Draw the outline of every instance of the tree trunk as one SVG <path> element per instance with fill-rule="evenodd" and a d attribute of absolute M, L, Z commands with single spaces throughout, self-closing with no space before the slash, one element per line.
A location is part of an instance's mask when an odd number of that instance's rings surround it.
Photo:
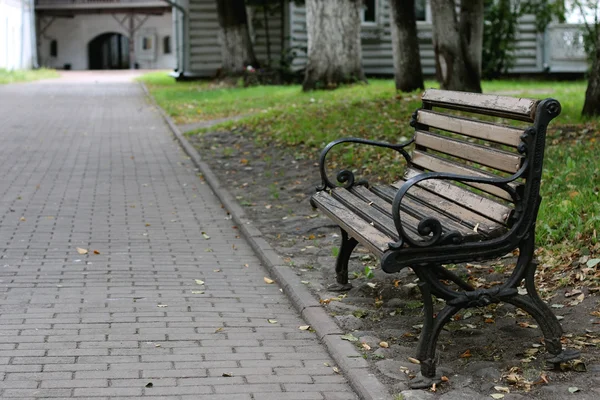
<path fill-rule="evenodd" d="M 360 34 L 360 11 L 362 4 L 362 0 L 306 0 L 306 12 L 308 40 L 308 59 L 303 86 L 304 91 L 320 88 L 335 88 L 341 83 L 347 83 L 359 80 L 366 81 L 362 66 L 362 58 Z"/>
<path fill-rule="evenodd" d="M 582 112 L 582 116 L 600 116 L 600 29 L 597 29 L 596 45 L 596 49 L 592 67 L 589 74 L 588 86 L 586 92 L 584 106 Z"/>
<path fill-rule="evenodd" d="M 481 58 L 483 35 L 483 0 L 477 0 L 461 1 L 460 16 L 460 22 L 456 12 L 456 5 L 454 0 L 431 0 L 431 5 L 433 25 L 433 38 L 437 77 L 440 82 L 442 89 L 477 92 L 481 92 Z"/>
<path fill-rule="evenodd" d="M 408 92 L 424 88 L 418 41 L 414 0 L 391 0 L 391 7 L 392 19 L 391 24 L 392 34 L 393 54 L 396 89 L 401 91 Z"/>
<path fill-rule="evenodd" d="M 253 48 L 248 29 L 248 21 L 245 4 L 245 0 L 216 0 L 219 20 L 219 24 L 221 29 L 222 71 L 225 75 L 241 75 L 249 64 L 256 68 L 258 64 Z"/>

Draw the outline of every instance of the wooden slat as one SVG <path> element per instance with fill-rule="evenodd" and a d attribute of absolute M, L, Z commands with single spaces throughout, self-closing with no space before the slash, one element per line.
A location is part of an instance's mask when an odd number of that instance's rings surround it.
<path fill-rule="evenodd" d="M 460 224 L 463 228 L 458 230 L 467 238 L 472 237 L 475 239 L 483 237 L 491 238 L 498 236 L 506 231 L 505 226 L 484 216 L 478 214 L 467 208 L 428 191 L 415 185 L 409 191 L 405 198 L 408 201 L 412 201 L 411 205 L 415 203 L 421 203 L 425 209 L 424 215 L 428 215 L 444 221 L 446 226 L 453 224 Z M 373 192 L 391 202 L 397 193 L 399 188 L 406 182 L 404 180 L 395 182 L 393 185 L 387 185 L 375 186 L 371 188 Z"/>
<path fill-rule="evenodd" d="M 425 180 L 416 185 L 453 202 L 501 224 L 505 224 L 511 212 L 510 208 L 504 205 L 453 184 L 451 181 L 433 180 Z M 410 179 L 423 173 L 423 171 L 411 168 L 407 168 L 404 179 Z M 399 189 L 404 183 L 403 179 L 391 185 Z"/>
<path fill-rule="evenodd" d="M 361 217 L 364 220 L 396 241 L 398 240 L 399 236 L 395 227 L 393 220 L 390 215 L 386 215 L 377 209 L 368 205 L 364 200 L 354 195 L 346 189 L 343 188 L 339 188 L 331 191 L 332 197 L 337 200 L 350 210 Z"/>
<path fill-rule="evenodd" d="M 521 143 L 521 137 L 523 130 L 498 124 L 483 122 L 461 117 L 453 116 L 432 111 L 426 110 L 419 110 L 417 118 L 418 122 L 427 126 L 485 140 L 516 147 Z"/>
<path fill-rule="evenodd" d="M 419 166 L 430 171 L 448 173 L 469 176 L 491 178 L 500 178 L 499 176 L 491 174 L 437 157 L 430 154 L 415 150 L 412 156 L 412 164 Z M 508 193 L 497 186 L 479 183 L 464 183 L 470 186 L 477 188 L 501 198 L 512 202 L 512 199 Z"/>
<path fill-rule="evenodd" d="M 428 207 L 423 203 L 416 201 L 408 195 L 403 200 L 401 207 L 401 215 L 404 226 L 413 226 L 415 230 L 421 220 L 426 217 L 432 217 L 437 219 L 442 222 L 443 232 L 454 231 L 460 232 L 463 236 L 475 239 L 481 238 L 483 232 L 476 232 L 471 228 L 465 225 L 462 225 L 448 216 Z M 397 190 L 391 187 L 387 187 L 389 191 L 373 189 L 373 192 L 364 187 L 357 187 L 352 189 L 352 191 L 367 201 L 371 202 L 377 207 L 381 209 L 391 218 L 392 202 Z M 384 198 L 379 197 L 380 193 Z"/>
<path fill-rule="evenodd" d="M 312 198 L 315 204 L 330 218 L 345 230 L 354 238 L 361 243 L 377 256 L 381 257 L 388 248 L 388 243 L 395 241 L 381 232 L 359 217 L 325 191 L 314 194 Z"/>
<path fill-rule="evenodd" d="M 520 169 L 522 157 L 519 155 L 474 144 L 425 131 L 416 131 L 415 136 L 415 144 L 421 146 L 466 160 L 471 161 L 506 172 L 513 173 Z"/>
<path fill-rule="evenodd" d="M 439 107 L 502 117 L 520 120 L 529 122 L 533 122 L 538 101 L 534 99 L 507 97 L 507 96 L 489 95 L 474 93 L 433 89 L 427 89 L 422 97 L 423 103 Z"/>

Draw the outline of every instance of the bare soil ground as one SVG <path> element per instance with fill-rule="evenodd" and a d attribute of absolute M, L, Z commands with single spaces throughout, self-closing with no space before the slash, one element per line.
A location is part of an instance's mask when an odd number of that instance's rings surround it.
<path fill-rule="evenodd" d="M 409 381 L 419 369 L 409 358 L 415 355 L 422 317 L 421 302 L 414 274 L 408 270 L 396 275 L 389 275 L 378 269 L 378 261 L 363 248 L 356 249 L 350 265 L 353 288 L 345 295 L 329 292 L 326 287 L 334 281 L 334 256 L 339 245 L 339 229 L 309 204 L 309 199 L 319 182 L 316 153 L 314 159 L 298 159 L 295 153 L 276 147 L 256 147 L 249 132 L 211 133 L 189 138 L 204 159 L 245 209 L 273 247 L 299 276 L 343 329 L 359 339 L 355 342 L 382 381 L 388 384 L 392 394 L 403 393 L 405 398 L 426 398 L 440 396 L 444 399 L 457 399 L 503 398 L 563 399 L 567 398 L 600 399 L 600 317 L 598 296 L 583 289 L 583 301 L 574 301 L 567 288 L 558 290 L 548 299 L 566 331 L 565 344 L 581 351 L 581 363 L 572 363 L 559 370 L 545 370 L 543 339 L 534 319 L 509 305 L 501 304 L 480 309 L 466 310 L 442 332 L 438 345 L 439 369 L 449 380 L 436 387 L 436 393 L 407 391 Z M 502 277 L 516 260 L 508 256 L 482 265 L 463 265 L 457 267 L 461 273 L 474 275 L 483 282 L 492 282 Z M 365 273 L 365 266 L 373 268 L 374 276 L 369 279 Z"/>

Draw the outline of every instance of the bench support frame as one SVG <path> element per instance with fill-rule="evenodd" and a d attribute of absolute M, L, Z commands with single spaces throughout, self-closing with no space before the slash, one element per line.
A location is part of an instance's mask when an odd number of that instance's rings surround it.
<path fill-rule="evenodd" d="M 441 380 L 436 374 L 436 347 L 439 336 L 445 324 L 460 310 L 503 302 L 511 304 L 529 313 L 537 322 L 543 334 L 549 357 L 546 362 L 554 365 L 579 357 L 579 352 L 571 350 L 563 350 L 561 342 L 563 331 L 558 319 L 536 291 L 534 279 L 537 263 L 534 259 L 535 241 L 535 223 L 541 199 L 539 192 L 541 181 L 546 130 L 550 121 L 560 114 L 560 105 L 554 98 L 538 102 L 533 125 L 523 132 L 518 150 L 524 157 L 521 167 L 514 175 L 504 178 L 494 178 L 466 176 L 440 172 L 427 172 L 409 179 L 398 191 L 392 205 L 392 215 L 399 239 L 396 243 L 389 243 L 381 258 L 382 269 L 388 273 L 395 273 L 409 266 L 419 278 L 419 286 L 423 299 L 424 322 L 417 349 L 417 357 L 421 364 L 421 375 L 410 383 L 412 388 L 426 388 Z M 514 211 L 509 220 L 507 232 L 499 237 L 479 242 L 468 242 L 456 231 L 443 233 L 440 221 L 428 216 L 421 220 L 417 230 L 422 240 L 411 238 L 404 229 L 400 214 L 402 200 L 413 185 L 428 179 L 448 180 L 466 183 L 481 183 L 498 187 L 509 194 L 514 204 Z M 504 255 L 518 248 L 519 252 L 517 263 L 511 274 L 502 284 L 488 288 L 476 288 L 441 265 L 446 264 L 490 259 Z M 363 180 L 356 180 L 351 170 L 342 170 L 337 176 L 337 185 L 327 178 L 325 163 L 327 154 L 333 147 L 343 143 L 353 143 L 388 148 L 399 152 L 410 166 L 411 158 L 405 149 L 412 141 L 397 145 L 356 138 L 347 138 L 332 142 L 321 152 L 320 165 L 322 184 L 318 191 L 339 189 L 339 183 L 345 190 L 357 185 L 369 185 Z M 351 288 L 348 278 L 348 263 L 351 254 L 358 243 L 342 226 L 342 241 L 336 264 L 336 283 L 332 289 L 347 290 Z M 435 314 L 432 295 L 445 300 L 446 304 L 441 311 Z M 526 185 L 510 186 L 522 177 L 527 181 Z M 523 282 L 527 293 L 520 295 L 518 289 Z M 418 129 L 415 112 L 411 125 Z M 458 289 L 450 287 L 448 281 L 452 282 Z"/>

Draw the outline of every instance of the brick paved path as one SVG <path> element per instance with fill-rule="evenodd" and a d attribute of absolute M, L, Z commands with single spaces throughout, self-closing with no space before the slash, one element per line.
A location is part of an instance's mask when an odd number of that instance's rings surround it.
<path fill-rule="evenodd" d="M 162 399 L 279 399 L 356 399 L 343 377 L 332 371 L 333 363 L 312 333 L 298 330 L 304 324 L 277 286 L 264 284 L 265 271 L 233 226 L 208 186 L 202 184 L 191 164 L 173 140 L 164 123 L 135 83 L 52 83 L 21 84 L 0 86 L 0 293 L 0 397 L 5 400 L 15 398 L 86 398 L 101 399 L 149 396 Z M 100 254 L 79 255 L 75 247 L 97 250 Z"/>

